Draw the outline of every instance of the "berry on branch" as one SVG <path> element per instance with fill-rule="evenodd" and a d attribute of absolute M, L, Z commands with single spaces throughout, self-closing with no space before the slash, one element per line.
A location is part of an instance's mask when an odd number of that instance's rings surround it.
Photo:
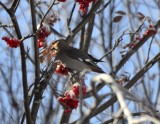
<path fill-rule="evenodd" d="M 15 38 L 2 37 L 2 41 L 3 40 L 7 43 L 9 47 L 13 48 L 17 48 L 20 44 L 20 40 L 19 40 Z"/>

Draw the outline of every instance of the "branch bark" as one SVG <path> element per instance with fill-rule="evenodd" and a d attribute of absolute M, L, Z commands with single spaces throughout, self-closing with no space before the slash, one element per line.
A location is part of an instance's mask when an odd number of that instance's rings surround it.
<path fill-rule="evenodd" d="M 24 104 L 26 116 L 27 124 L 32 124 L 30 111 L 28 101 L 28 90 L 27 77 L 26 64 L 25 51 L 23 43 L 23 41 L 20 45 L 21 62 L 22 73 L 22 77 L 23 91 Z M 6 7 L 0 0 L 0 4 L 6 11 L 10 16 L 11 19 L 14 26 L 15 31 L 18 38 L 19 39 L 23 38 L 22 37 L 19 26 L 17 20 L 17 19 L 14 12 L 11 10 L 7 8 Z"/>

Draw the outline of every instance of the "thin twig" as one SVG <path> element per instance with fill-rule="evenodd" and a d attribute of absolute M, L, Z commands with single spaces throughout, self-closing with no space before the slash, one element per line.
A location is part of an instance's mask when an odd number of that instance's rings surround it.
<path fill-rule="evenodd" d="M 9 25 L 3 24 L 0 23 L 0 28 L 8 28 L 6 27 L 10 28 L 14 26 L 13 25 Z"/>
<path fill-rule="evenodd" d="M 137 112 L 135 113 L 131 113 L 132 116 L 135 116 L 146 115 L 144 114 L 148 115 L 148 113 L 144 112 Z M 103 124 L 108 124 L 113 122 L 114 120 L 115 119 L 112 119 L 108 120 L 102 123 Z M 121 119 L 127 118 L 123 115 L 114 117 L 114 118 Z M 157 110 L 156 112 L 158 112 Z"/>
<path fill-rule="evenodd" d="M 159 53 L 151 60 L 137 73 L 125 86 L 125 88 L 129 89 L 143 76 L 156 62 L 160 60 L 160 53 Z M 109 107 L 110 106 L 114 104 L 117 100 L 116 96 L 113 96 L 112 98 L 98 108 L 96 108 L 98 109 L 94 111 L 96 112 L 93 112 L 90 118 L 91 118 L 96 115 L 98 114 Z"/>
<path fill-rule="evenodd" d="M 149 59 L 149 57 L 151 46 L 152 45 L 154 36 L 153 36 L 149 45 L 148 53 L 147 58 L 145 63 L 147 63 Z"/>
<path fill-rule="evenodd" d="M 112 73 L 110 74 L 115 75 L 125 63 L 140 47 L 151 37 L 152 37 L 152 34 L 147 34 L 149 35 L 144 36 L 141 41 L 142 42 L 138 42 L 135 47 L 131 48 L 127 53 L 120 61 L 115 67 L 112 72 Z M 160 20 L 158 20 L 154 27 L 155 27 L 155 28 L 157 32 L 157 29 L 160 24 Z"/>
<path fill-rule="evenodd" d="M 70 24 L 73 14 L 74 11 L 76 6 L 76 1 L 73 6 L 71 12 L 69 20 L 68 18 L 67 26 L 68 26 L 69 28 Z"/>
<path fill-rule="evenodd" d="M 102 9 L 96 12 L 96 14 L 98 14 L 102 12 L 102 10 L 103 12 L 105 8 L 110 4 L 111 0 L 109 0 L 103 7 Z"/>
<path fill-rule="evenodd" d="M 44 20 L 47 15 L 52 8 L 55 3 L 56 0 L 54 0 L 50 6 L 45 14 L 42 19 L 40 23 L 40 27 L 42 27 Z"/>
<path fill-rule="evenodd" d="M 122 40 L 122 38 L 125 32 L 123 32 L 123 33 L 118 39 L 115 43 L 114 47 L 110 50 L 104 55 L 98 60 L 101 60 L 106 56 L 115 50 L 115 49 L 119 44 Z"/>
<path fill-rule="evenodd" d="M 88 21 L 88 27 L 87 27 L 84 37 L 85 35 L 83 45 L 83 49 L 87 54 L 91 40 L 91 38 L 93 30 L 95 18 L 95 15 L 93 15 L 89 18 L 91 19 Z M 95 5 L 91 6 L 94 7 L 94 6 Z"/>
<path fill-rule="evenodd" d="M 36 35 L 37 33 L 36 31 L 35 33 L 29 34 L 28 35 L 23 37 L 20 41 L 22 42 L 27 39 Z"/>
<path fill-rule="evenodd" d="M 92 14 L 93 16 L 99 7 L 104 1 L 102 0 L 98 0 L 94 6 L 90 11 L 81 22 L 77 25 L 75 29 L 73 29 L 72 34 L 73 35 L 69 35 L 66 39 L 68 44 L 69 43 L 73 40 L 73 39 L 76 34 L 86 25 L 92 16 Z"/>
<path fill-rule="evenodd" d="M 2 27 L 6 32 L 9 36 L 13 38 L 14 36 L 13 37 L 12 32 L 11 34 L 7 28 L 2 26 Z M 0 21 L 0 25 L 4 25 L 1 23 Z"/>

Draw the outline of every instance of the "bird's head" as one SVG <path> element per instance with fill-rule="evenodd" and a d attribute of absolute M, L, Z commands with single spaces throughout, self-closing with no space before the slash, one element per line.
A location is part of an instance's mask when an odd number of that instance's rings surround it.
<path fill-rule="evenodd" d="M 58 40 L 57 40 L 52 43 L 45 49 L 39 54 L 40 61 L 43 62 L 45 59 L 46 57 L 48 62 L 49 61 L 54 57 L 57 55 L 58 51 L 65 48 L 67 44 L 65 40 L 64 39 L 60 39 Z"/>
<path fill-rule="evenodd" d="M 63 49 L 65 47 L 66 47 L 67 44 L 65 40 L 64 39 L 60 39 L 56 41 L 51 44 L 51 50 L 57 51 Z"/>

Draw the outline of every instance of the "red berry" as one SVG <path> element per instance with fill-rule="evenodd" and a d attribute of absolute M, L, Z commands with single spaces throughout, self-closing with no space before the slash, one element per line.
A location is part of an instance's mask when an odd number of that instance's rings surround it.
<path fill-rule="evenodd" d="M 149 25 L 147 32 L 147 34 L 154 35 L 156 34 L 156 30 L 154 26 L 153 25 Z"/>
<path fill-rule="evenodd" d="M 5 40 L 9 47 L 13 48 L 17 48 L 20 44 L 20 41 L 18 39 L 14 38 L 2 37 L 2 40 Z"/>
<path fill-rule="evenodd" d="M 38 30 L 38 34 L 37 32 L 38 36 L 39 39 L 44 39 L 49 36 L 51 32 L 50 33 L 50 28 L 47 24 L 43 24 L 42 28 Z"/>
<path fill-rule="evenodd" d="M 136 37 L 136 40 L 141 41 L 141 38 L 140 37 Z"/>
<path fill-rule="evenodd" d="M 75 94 L 77 98 L 79 95 L 79 88 L 72 88 L 72 90 Z"/>
<path fill-rule="evenodd" d="M 64 75 L 68 75 L 68 71 L 69 72 L 67 67 L 63 66 L 62 64 L 58 64 L 55 70 L 56 73 L 59 74 Z"/>
<path fill-rule="evenodd" d="M 63 111 L 67 114 L 68 114 L 72 112 L 72 110 L 70 109 L 68 109 Z"/>
<path fill-rule="evenodd" d="M 83 94 L 86 94 L 87 89 L 86 86 L 83 86 L 82 90 Z"/>
<path fill-rule="evenodd" d="M 80 84 L 79 83 L 75 83 L 72 88 L 72 91 L 75 93 L 76 97 L 79 97 L 80 89 L 81 91 Z M 82 93 L 85 94 L 86 94 L 86 86 L 84 86 L 86 85 L 82 86 Z"/>
<path fill-rule="evenodd" d="M 73 98 L 74 99 L 70 98 L 64 97 L 64 102 L 61 103 L 66 106 L 66 107 L 70 109 L 74 109 L 78 107 L 78 105 L 79 101 L 77 99 Z"/>
<path fill-rule="evenodd" d="M 47 41 L 43 38 L 39 38 L 37 42 L 44 42 Z"/>
<path fill-rule="evenodd" d="M 134 43 L 132 43 L 129 45 L 135 47 L 137 45 Z"/>
<path fill-rule="evenodd" d="M 148 29 L 143 35 L 143 37 L 146 37 L 148 34 Z"/>
<path fill-rule="evenodd" d="M 60 2 L 66 2 L 66 0 L 57 0 Z"/>
<path fill-rule="evenodd" d="M 38 34 L 38 38 L 42 39 L 46 38 L 46 37 L 43 31 L 41 30 L 36 34 Z"/>
<path fill-rule="evenodd" d="M 42 27 L 42 30 L 40 31 L 42 31 L 44 36 L 47 37 L 48 37 L 51 32 L 48 30 L 47 31 L 47 27 Z"/>
<path fill-rule="evenodd" d="M 38 48 L 44 47 L 45 45 L 44 41 L 45 43 L 45 39 L 43 38 L 39 39 L 38 39 L 37 43 L 38 41 Z"/>
<path fill-rule="evenodd" d="M 62 103 L 64 102 L 64 99 L 62 97 L 58 97 L 58 101 Z"/>
<path fill-rule="evenodd" d="M 70 91 L 66 91 L 65 94 L 66 97 L 69 98 L 76 98 L 75 95 L 75 94 L 71 89 Z"/>
<path fill-rule="evenodd" d="M 149 27 L 149 28 L 153 28 L 154 26 L 150 24 Z"/>
<path fill-rule="evenodd" d="M 80 6 L 79 7 L 80 10 L 84 13 L 88 12 L 87 11 L 88 6 L 89 8 L 89 3 L 97 1 L 95 0 L 78 0 L 75 2 L 78 2 Z"/>
<path fill-rule="evenodd" d="M 2 40 L 5 40 L 6 42 L 10 40 L 10 38 L 6 37 L 2 37 Z"/>

